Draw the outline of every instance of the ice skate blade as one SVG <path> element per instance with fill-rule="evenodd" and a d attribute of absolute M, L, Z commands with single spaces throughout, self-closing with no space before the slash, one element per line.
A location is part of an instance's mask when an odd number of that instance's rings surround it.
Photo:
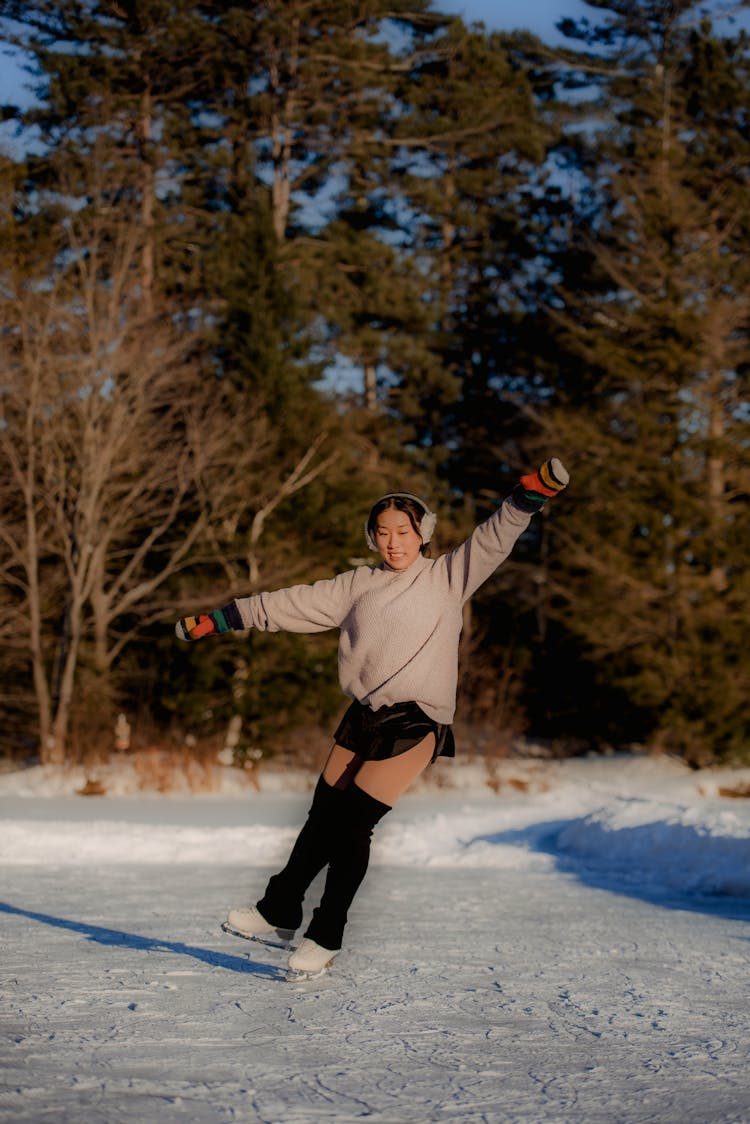
<path fill-rule="evenodd" d="M 275 948 L 287 951 L 292 951 L 296 948 L 291 939 L 271 935 L 274 931 L 269 931 L 269 936 L 246 934 L 231 926 L 226 921 L 221 924 L 221 928 L 225 933 L 262 944 L 268 947 Z"/>
<path fill-rule="evenodd" d="M 315 972 L 308 972 L 292 969 L 287 969 L 286 982 L 295 983 L 301 983 L 313 981 L 321 979 L 329 974 L 333 958 L 323 968 Z"/>

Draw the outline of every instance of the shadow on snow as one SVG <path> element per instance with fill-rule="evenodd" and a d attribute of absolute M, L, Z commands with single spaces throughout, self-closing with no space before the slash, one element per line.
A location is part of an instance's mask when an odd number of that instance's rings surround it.
<path fill-rule="evenodd" d="M 88 940 L 107 946 L 117 946 L 145 952 L 163 952 L 189 957 L 210 965 L 232 971 L 251 974 L 274 980 L 286 980 L 286 970 L 276 966 L 254 961 L 244 957 L 229 955 L 179 942 L 167 941 L 53 916 L 16 907 L 0 901 L 0 913 L 23 917 L 48 925 L 84 935 Z"/>
<path fill-rule="evenodd" d="M 561 832 L 576 821 L 560 820 L 533 824 L 523 829 L 515 829 L 475 836 L 464 843 L 466 847 L 482 842 L 492 845 L 524 847 L 530 851 L 552 855 L 558 870 L 571 875 L 584 884 L 600 890 L 636 898 L 663 908 L 712 915 L 726 919 L 750 922 L 750 902 L 746 898 L 718 892 L 713 893 L 683 890 L 659 881 L 658 865 L 651 871 L 644 869 L 643 856 L 645 852 L 636 846 L 632 849 L 641 855 L 640 862 L 617 857 L 608 863 L 604 850 L 598 860 L 561 850 L 559 839 Z M 695 829 L 685 825 L 673 825 L 669 830 L 677 851 L 681 842 L 694 843 Z M 637 844 L 638 832 L 645 837 L 646 826 L 622 829 L 617 833 L 622 836 L 628 835 Z"/>

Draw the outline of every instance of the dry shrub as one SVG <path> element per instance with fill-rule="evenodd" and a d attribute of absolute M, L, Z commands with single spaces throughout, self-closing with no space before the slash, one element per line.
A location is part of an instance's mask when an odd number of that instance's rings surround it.
<path fill-rule="evenodd" d="M 533 791 L 537 793 L 549 791 L 550 785 L 545 781 L 540 779 L 540 773 L 534 769 L 534 776 L 525 778 L 514 775 L 504 777 L 500 772 L 495 762 L 488 762 L 487 767 L 488 776 L 486 782 L 488 787 L 496 794 L 509 790 L 525 794 Z"/>
<path fill-rule="evenodd" d="M 266 747 L 268 752 L 268 759 L 272 760 L 274 765 L 283 768 L 303 769 L 313 772 L 320 772 L 324 766 L 333 745 L 332 731 L 335 729 L 338 719 L 334 719 L 328 726 L 305 726 L 287 732 L 275 738 L 271 737 L 267 739 Z"/>
<path fill-rule="evenodd" d="M 106 795 L 106 789 L 104 784 L 100 781 L 89 778 L 81 788 L 76 790 L 76 794 L 82 796 L 102 796 Z"/>
<path fill-rule="evenodd" d="M 740 783 L 733 787 L 718 787 L 718 793 L 720 797 L 737 798 L 750 798 L 750 782 L 746 783 Z"/>
<path fill-rule="evenodd" d="M 138 788 L 143 791 L 155 791 L 162 794 L 184 791 L 186 787 L 190 793 L 203 793 L 217 791 L 218 779 L 215 761 L 215 751 L 190 747 L 160 747 L 151 745 L 137 750 L 131 755 L 138 782 Z"/>

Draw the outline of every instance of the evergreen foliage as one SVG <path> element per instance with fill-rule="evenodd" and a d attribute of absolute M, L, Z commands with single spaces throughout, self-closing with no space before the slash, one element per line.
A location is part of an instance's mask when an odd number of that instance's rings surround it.
<path fill-rule="evenodd" d="M 578 746 L 640 742 L 683 754 L 692 762 L 747 759 L 748 449 L 748 37 L 719 34 L 697 2 L 590 0 L 591 20 L 563 21 L 571 46 L 556 52 L 529 36 L 493 34 L 433 11 L 430 0 L 199 5 L 149 0 L 117 4 L 0 0 L 5 38 L 29 58 L 37 101 L 17 116 L 27 155 L 0 165 L 0 455 L 0 704 L 6 736 L 19 747 L 34 709 L 41 755 L 58 759 L 89 743 L 106 750 L 117 709 L 126 709 L 140 729 L 222 743 L 232 729 L 238 758 L 280 747 L 294 727 L 329 725 L 343 705 L 335 681 L 336 637 L 259 636 L 184 649 L 170 639 L 173 618 L 254 591 L 317 579 L 367 560 L 360 527 L 373 497 L 395 487 L 419 492 L 441 511 L 436 550 L 449 549 L 511 489 L 519 473 L 554 453 L 571 468 L 572 486 L 533 526 L 465 614 L 461 718 Z M 339 391 L 327 379 L 333 364 L 350 369 L 358 384 Z"/>
<path fill-rule="evenodd" d="M 599 207 L 592 230 L 576 235 L 591 268 L 561 287 L 554 315 L 564 347 L 579 363 L 554 414 L 556 430 L 578 451 L 574 467 L 581 500 L 564 524 L 566 619 L 606 675 L 597 676 L 623 688 L 634 706 L 631 734 L 700 762 L 740 757 L 746 752 L 748 665 L 741 638 L 747 611 L 746 528 L 748 431 L 746 407 L 747 285 L 747 51 L 743 39 L 733 45 L 717 40 L 708 22 L 695 22 L 695 4 L 643 4 L 637 14 L 608 3 L 596 5 L 610 17 L 587 37 L 616 53 L 601 95 L 615 108 L 611 126 L 592 135 L 599 170 Z"/>

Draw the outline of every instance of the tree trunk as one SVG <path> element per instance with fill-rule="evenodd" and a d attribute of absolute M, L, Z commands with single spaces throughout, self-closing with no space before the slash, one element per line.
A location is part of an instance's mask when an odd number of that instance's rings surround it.
<path fill-rule="evenodd" d="M 60 685 L 48 748 L 48 759 L 50 763 L 60 764 L 65 760 L 76 674 L 81 633 L 81 606 L 79 598 L 73 598 L 70 615 L 71 627 L 70 638 L 64 660 Z"/>
<path fill-rule="evenodd" d="M 369 411 L 374 413 L 377 409 L 377 396 L 376 373 L 375 366 L 367 362 L 364 367 L 364 396 L 365 408 Z"/>
<path fill-rule="evenodd" d="M 151 149 L 152 130 L 150 90 L 147 86 L 141 97 L 141 113 L 139 129 L 142 153 L 142 187 L 141 216 L 143 228 L 143 244 L 141 256 L 141 270 L 144 310 L 149 320 L 153 314 L 153 298 L 155 269 L 154 240 L 154 213 L 155 199 L 154 172 Z"/>
<path fill-rule="evenodd" d="M 282 242 L 285 236 L 290 206 L 291 186 L 291 152 L 296 100 L 293 91 L 293 84 L 297 76 L 299 53 L 299 19 L 293 19 L 292 24 L 292 39 L 288 50 L 289 86 L 282 95 L 283 100 L 280 108 L 273 113 L 271 126 L 274 170 L 273 174 L 272 191 L 273 224 L 277 239 Z M 278 64 L 274 63 L 268 70 L 273 89 L 281 89 L 281 79 Z"/>
<path fill-rule="evenodd" d="M 725 422 L 720 396 L 721 376 L 713 376 L 708 420 L 709 452 L 707 463 L 707 497 L 712 545 L 721 542 L 723 538 L 721 526 L 725 485 L 725 465 L 723 456 L 718 452 L 725 435 Z M 712 588 L 720 593 L 727 589 L 729 583 L 726 565 L 717 563 L 714 555 L 709 575 Z"/>
<path fill-rule="evenodd" d="M 37 704 L 40 759 L 43 763 L 54 763 L 51 754 L 50 742 L 52 723 L 52 707 L 49 686 L 44 666 L 42 633 L 41 593 L 38 568 L 38 539 L 36 521 L 33 508 L 32 497 L 27 496 L 26 528 L 27 532 L 27 558 L 26 569 L 28 584 L 29 644 L 34 688 Z"/>

